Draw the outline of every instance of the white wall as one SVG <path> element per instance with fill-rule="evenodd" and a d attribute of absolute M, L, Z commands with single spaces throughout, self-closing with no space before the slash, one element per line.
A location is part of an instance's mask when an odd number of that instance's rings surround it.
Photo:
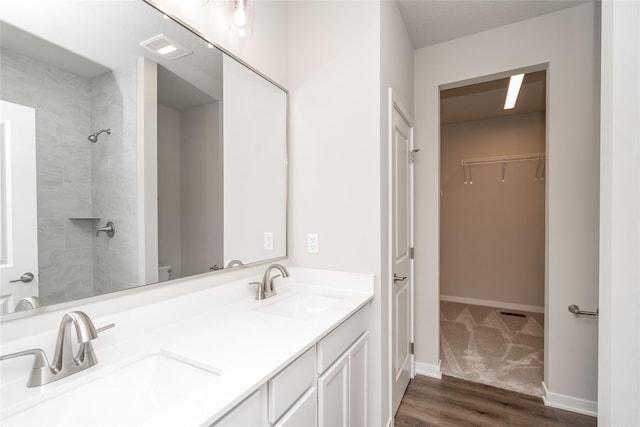
<path fill-rule="evenodd" d="M 289 91 L 290 193 L 289 252 L 294 265 L 376 274 L 376 290 L 371 312 L 371 342 L 369 405 L 369 426 L 386 424 L 388 402 L 382 400 L 381 330 L 380 245 L 380 126 L 380 2 L 289 2 Z M 319 254 L 306 253 L 307 233 L 317 233 L 319 237 Z"/>
<path fill-rule="evenodd" d="M 640 89 L 638 77 L 640 73 L 640 4 L 636 2 L 602 2 L 602 80 L 600 213 L 600 294 L 598 392 L 599 426 L 640 426 L 640 297 L 640 179 L 640 130 L 637 123 L 640 112 Z"/>
<path fill-rule="evenodd" d="M 594 309 L 598 304 L 598 173 L 599 167 L 598 122 L 598 60 L 599 18 L 596 4 L 590 3 L 422 49 L 416 51 L 416 146 L 422 150 L 417 160 L 416 229 L 416 271 L 418 308 L 416 320 L 418 337 L 416 347 L 418 361 L 436 367 L 439 361 L 438 283 L 439 279 L 438 230 L 439 181 L 438 152 L 439 138 L 438 93 L 440 85 L 452 83 L 535 65 L 548 63 L 548 81 L 547 214 L 545 382 L 548 389 L 547 404 L 568 406 L 586 413 L 596 412 L 597 388 L 597 321 L 589 318 L 576 318 L 567 311 L 567 305 L 574 303 L 585 309 Z"/>
<path fill-rule="evenodd" d="M 171 277 L 181 277 L 181 205 L 180 188 L 181 184 L 180 175 L 180 112 L 172 108 L 158 104 L 158 145 L 157 150 L 158 164 L 158 266 L 171 266 Z"/>
<path fill-rule="evenodd" d="M 386 425 L 390 422 L 388 305 L 389 282 L 387 265 L 388 249 L 388 88 L 392 87 L 396 96 L 412 114 L 413 100 L 413 51 L 396 2 L 290 2 L 289 9 L 290 172 L 290 215 L 289 240 L 292 262 L 299 265 L 376 274 L 376 295 L 371 312 L 370 425 Z M 306 253 L 306 235 L 315 232 L 319 235 L 319 254 Z M 327 23 L 331 24 L 331 31 L 327 31 Z"/>
<path fill-rule="evenodd" d="M 215 265 L 223 267 L 223 170 L 222 142 L 220 138 L 220 107 L 218 101 L 206 104 L 181 111 L 181 132 L 180 136 L 181 152 L 180 160 L 181 202 L 181 255 L 182 275 L 186 276 L 210 271 Z"/>
<path fill-rule="evenodd" d="M 286 120 L 287 106 L 286 94 L 266 80 L 233 59 L 225 55 L 223 62 L 224 76 L 223 126 L 224 156 L 224 260 L 225 264 L 234 259 L 249 263 L 286 255 L 286 219 L 287 157 L 286 144 L 287 124 Z M 264 247 L 265 233 L 271 233 L 273 238 L 271 250 Z"/>
<path fill-rule="evenodd" d="M 252 8 L 253 18 L 252 34 L 243 40 L 231 34 L 228 30 L 232 12 L 233 2 L 229 0 L 192 1 L 170 0 L 155 0 L 162 8 L 181 19 L 204 34 L 207 38 L 235 55 L 259 71 L 283 86 L 287 87 L 287 1 L 258 0 L 249 2 Z"/>
<path fill-rule="evenodd" d="M 214 265 L 223 266 L 223 184 L 220 110 L 218 101 L 180 111 L 158 104 L 158 246 L 158 266 L 171 266 L 171 279 L 207 272 Z"/>

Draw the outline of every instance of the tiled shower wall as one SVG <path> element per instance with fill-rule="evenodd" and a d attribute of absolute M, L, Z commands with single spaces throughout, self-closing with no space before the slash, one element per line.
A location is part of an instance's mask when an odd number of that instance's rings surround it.
<path fill-rule="evenodd" d="M 36 124 L 39 284 L 39 296 L 46 305 L 90 296 L 135 285 L 137 277 L 136 208 L 135 91 L 135 64 L 129 64 L 121 70 L 90 79 L 8 50 L 2 50 L 1 78 L 3 82 L 0 97 L 4 100 L 34 108 L 36 112 Z M 103 235 L 95 237 L 96 227 L 103 225 L 113 220 L 118 231 L 112 240 Z M 111 127 L 112 135 L 101 134 L 96 145 L 88 141 L 88 135 L 100 129 Z M 70 219 L 100 217 L 100 221 L 88 219 Z"/>
<path fill-rule="evenodd" d="M 91 215 L 91 144 L 87 139 L 90 128 L 90 83 L 88 78 L 81 77 L 62 69 L 4 49 L 1 53 L 2 61 L 2 83 L 1 96 L 3 100 L 35 108 L 36 112 L 36 139 L 38 231 L 39 283 L 40 297 L 46 305 L 93 295 L 93 265 L 91 221 L 70 220 L 71 217 L 86 217 Z"/>
<path fill-rule="evenodd" d="M 137 212 L 136 185 L 137 181 L 136 114 L 136 63 L 132 62 L 91 80 L 91 121 L 94 132 L 103 129 L 111 129 L 111 135 L 101 134 L 94 148 L 92 159 L 93 209 L 94 215 L 101 218 L 98 223 L 103 227 L 109 220 L 115 224 L 116 232 L 113 238 L 109 238 L 103 233 L 95 240 L 93 258 L 95 293 L 101 294 L 137 286 L 138 275 L 137 262 Z"/>

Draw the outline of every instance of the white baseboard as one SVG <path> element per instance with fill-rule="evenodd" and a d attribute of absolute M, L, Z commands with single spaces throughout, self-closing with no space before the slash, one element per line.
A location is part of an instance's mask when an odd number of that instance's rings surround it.
<path fill-rule="evenodd" d="M 551 392 L 547 388 L 546 384 L 542 382 L 544 393 L 543 399 L 546 406 L 570 411 L 590 416 L 597 417 L 597 402 L 591 401 Z"/>
<path fill-rule="evenodd" d="M 494 307 L 514 310 L 540 313 L 544 313 L 544 307 L 529 305 L 518 304 L 487 300 L 486 300 L 453 296 L 441 295 L 439 300 L 459 303 L 476 305 Z"/>
<path fill-rule="evenodd" d="M 438 364 L 439 365 L 435 365 L 418 362 L 415 362 L 415 373 L 418 374 L 438 379 L 442 379 L 442 374 L 440 364 L 440 360 Z"/>

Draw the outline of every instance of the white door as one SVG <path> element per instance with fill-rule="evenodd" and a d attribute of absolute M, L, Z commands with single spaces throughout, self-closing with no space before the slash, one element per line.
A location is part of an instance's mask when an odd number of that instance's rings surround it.
<path fill-rule="evenodd" d="M 18 300 L 25 297 L 38 296 L 37 217 L 36 188 L 35 109 L 4 101 L 0 101 L 0 276 L 0 314 L 12 313 Z"/>
<path fill-rule="evenodd" d="M 392 401 L 394 414 L 397 411 L 412 374 L 413 360 L 410 349 L 410 345 L 412 341 L 413 298 L 412 279 L 412 259 L 410 252 L 413 242 L 413 201 L 411 153 L 412 147 L 412 129 L 394 105 L 392 116 L 391 155 L 391 218 L 391 264 L 392 286 L 391 299 L 392 353 L 391 357 L 392 365 L 393 396 Z"/>

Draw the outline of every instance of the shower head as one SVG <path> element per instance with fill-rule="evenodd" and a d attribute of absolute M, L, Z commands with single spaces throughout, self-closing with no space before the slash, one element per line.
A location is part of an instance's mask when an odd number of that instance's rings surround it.
<path fill-rule="evenodd" d="M 107 134 L 111 134 L 111 129 L 103 129 L 90 135 L 89 136 L 88 138 L 90 142 L 96 143 L 98 138 L 97 138 L 101 133 L 106 132 Z"/>

